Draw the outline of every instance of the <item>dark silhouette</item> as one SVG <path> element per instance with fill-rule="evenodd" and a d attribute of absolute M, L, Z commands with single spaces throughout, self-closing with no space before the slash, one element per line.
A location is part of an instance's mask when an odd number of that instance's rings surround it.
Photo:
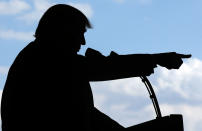
<path fill-rule="evenodd" d="M 17 56 L 9 71 L 6 83 L 3 92 L 1 105 L 2 127 L 2 131 L 18 131 L 58 130 L 89 130 L 123 129 L 125 128 L 106 115 L 95 108 L 93 102 L 93 97 L 89 83 L 89 81 L 100 81 L 140 76 L 147 76 L 153 73 L 153 69 L 158 65 L 163 66 L 169 69 L 178 69 L 182 63 L 182 58 L 189 58 L 189 55 L 178 54 L 174 52 L 170 53 L 152 54 L 142 54 L 118 55 L 113 52 L 107 57 L 92 49 L 87 49 L 85 56 L 78 55 L 77 53 L 82 45 L 85 45 L 85 41 L 84 34 L 87 28 L 91 28 L 91 25 L 87 18 L 78 10 L 68 5 L 59 4 L 48 9 L 42 17 L 35 32 L 36 39 L 25 47 Z"/>

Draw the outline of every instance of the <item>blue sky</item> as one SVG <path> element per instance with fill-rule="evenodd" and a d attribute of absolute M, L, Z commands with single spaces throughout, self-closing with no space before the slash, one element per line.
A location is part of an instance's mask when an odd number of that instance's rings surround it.
<path fill-rule="evenodd" d="M 184 114 L 185 131 L 197 131 L 202 129 L 201 123 L 202 119 L 202 93 L 202 52 L 201 54 L 202 46 L 202 0 L 28 0 L 0 0 L 0 89 L 3 89 L 4 84 L 8 70 L 14 59 L 21 49 L 34 39 L 33 35 L 37 26 L 39 19 L 46 9 L 52 5 L 58 3 L 63 3 L 70 4 L 83 11 L 90 20 L 94 28 L 87 31 L 86 36 L 87 45 L 81 49 L 80 54 L 84 54 L 86 48 L 90 47 L 100 51 L 102 54 L 107 55 L 112 51 L 122 54 L 141 53 L 154 53 L 174 51 L 181 53 L 193 54 L 191 60 L 185 60 L 185 64 L 178 71 L 174 70 L 169 71 L 163 68 L 158 67 L 153 75 L 149 77 L 155 88 L 163 114 L 166 115 L 175 113 Z M 144 86 L 138 78 L 131 78 L 129 79 L 103 82 L 91 83 L 95 100 L 95 105 L 101 110 L 125 126 L 129 126 L 135 124 L 155 118 L 155 115 Z"/>

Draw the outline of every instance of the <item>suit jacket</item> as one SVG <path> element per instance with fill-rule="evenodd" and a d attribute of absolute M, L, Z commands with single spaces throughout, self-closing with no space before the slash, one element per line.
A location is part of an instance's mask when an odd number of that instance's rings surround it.
<path fill-rule="evenodd" d="M 155 65 L 150 54 L 116 55 L 104 56 L 100 53 L 89 48 L 85 56 L 57 51 L 49 48 L 42 48 L 39 42 L 34 41 L 29 44 L 18 54 L 9 71 L 5 86 L 3 92 L 1 105 L 2 127 L 2 131 L 12 131 L 17 130 L 21 131 L 52 130 L 68 130 L 73 129 L 92 130 L 104 123 L 106 121 L 105 127 L 110 128 L 121 128 L 121 126 L 110 118 L 96 109 L 93 103 L 93 96 L 89 82 L 92 81 L 100 81 L 117 79 L 140 76 L 143 75 L 150 75 L 153 71 Z"/>

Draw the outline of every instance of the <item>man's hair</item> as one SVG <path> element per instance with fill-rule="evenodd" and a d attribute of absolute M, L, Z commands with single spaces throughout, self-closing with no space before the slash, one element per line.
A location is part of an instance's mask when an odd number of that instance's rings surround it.
<path fill-rule="evenodd" d="M 38 26 L 35 33 L 35 37 L 37 38 L 58 35 L 62 34 L 66 30 L 68 30 L 70 32 L 72 32 L 74 30 L 85 27 L 86 28 L 92 28 L 92 27 L 88 19 L 82 12 L 75 8 L 69 5 L 63 4 L 58 4 L 49 8 L 44 14 L 41 18 L 39 22 Z"/>

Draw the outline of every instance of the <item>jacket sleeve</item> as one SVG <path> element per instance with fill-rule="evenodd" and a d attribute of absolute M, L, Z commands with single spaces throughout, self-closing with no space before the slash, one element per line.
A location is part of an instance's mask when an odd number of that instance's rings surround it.
<path fill-rule="evenodd" d="M 150 54 L 137 54 L 123 55 L 119 55 L 113 52 L 108 56 L 107 57 L 102 55 L 101 53 L 95 50 L 88 48 L 85 55 L 87 65 L 88 75 L 89 81 L 98 81 L 111 80 L 125 78 L 141 76 L 147 76 L 154 72 L 154 70 L 153 70 L 156 66 L 157 65 L 153 62 L 152 57 Z"/>

